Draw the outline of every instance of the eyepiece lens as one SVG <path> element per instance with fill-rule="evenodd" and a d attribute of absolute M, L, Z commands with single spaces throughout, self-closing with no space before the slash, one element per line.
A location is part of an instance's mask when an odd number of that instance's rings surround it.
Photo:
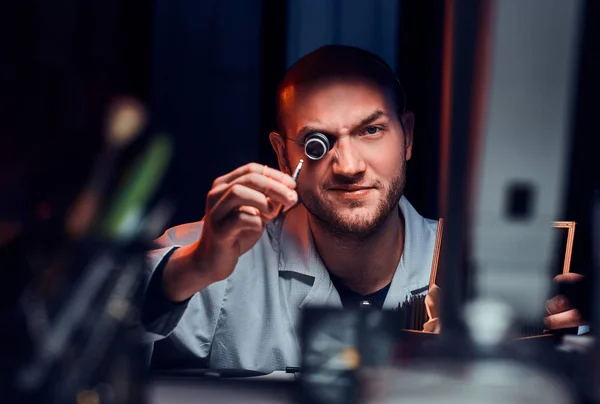
<path fill-rule="evenodd" d="M 327 151 L 326 145 L 324 143 L 321 139 L 314 138 L 308 140 L 305 146 L 305 152 L 308 157 L 315 160 L 321 159 L 325 155 Z"/>
<path fill-rule="evenodd" d="M 310 134 L 305 142 L 305 153 L 307 157 L 313 160 L 318 160 L 324 157 L 330 149 L 330 141 L 323 133 L 315 132 Z"/>

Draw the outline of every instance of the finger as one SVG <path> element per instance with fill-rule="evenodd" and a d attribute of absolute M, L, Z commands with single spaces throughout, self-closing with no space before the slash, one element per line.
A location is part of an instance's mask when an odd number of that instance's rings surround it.
<path fill-rule="evenodd" d="M 224 183 L 230 183 L 239 177 L 245 174 L 258 173 L 271 178 L 279 182 L 292 189 L 296 187 L 296 182 L 287 174 L 264 165 L 262 165 L 255 163 L 250 163 L 216 179 L 212 185 L 215 186 Z"/>
<path fill-rule="evenodd" d="M 283 205 L 279 205 L 274 213 L 274 217 L 277 217 L 281 212 L 285 213 L 289 212 L 292 208 L 296 207 L 300 202 L 299 203 L 299 199 L 296 199 L 296 202 L 290 205 L 285 206 Z"/>
<path fill-rule="evenodd" d="M 271 221 L 277 217 L 280 211 L 280 207 L 283 205 L 277 205 L 275 204 L 271 201 L 268 202 L 272 205 L 270 212 L 266 213 L 261 213 L 260 215 L 264 223 L 264 224 L 268 224 Z"/>
<path fill-rule="evenodd" d="M 262 231 L 263 227 L 263 223 L 259 216 L 248 213 L 242 210 L 238 210 L 230 213 L 220 224 L 219 233 L 226 236 L 228 238 L 235 238 L 243 231 Z"/>
<path fill-rule="evenodd" d="M 268 221 L 277 216 L 281 209 L 287 210 L 294 206 L 298 203 L 298 196 L 296 191 L 292 190 L 273 180 L 255 173 L 251 173 L 247 178 L 241 177 L 233 182 L 241 184 L 244 183 L 248 185 L 253 184 L 253 188 L 262 191 L 259 188 L 264 187 L 262 190 L 267 192 L 269 201 L 272 199 L 276 201 L 270 208 L 271 213 L 264 218 Z M 206 203 L 206 209 L 210 211 L 222 197 L 229 188 L 231 184 L 221 183 L 210 190 L 207 196 Z M 282 193 L 287 192 L 284 197 Z M 273 186 L 274 190 L 269 189 Z"/>
<path fill-rule="evenodd" d="M 290 206 L 286 207 L 283 210 L 282 208 L 283 213 L 287 213 L 290 210 L 296 206 L 300 203 L 299 199 L 297 199 L 296 203 Z"/>
<path fill-rule="evenodd" d="M 549 330 L 577 327 L 578 326 L 585 325 L 581 318 L 577 310 L 572 309 L 568 311 L 548 316 L 544 318 L 545 328 Z"/>
<path fill-rule="evenodd" d="M 265 224 L 267 224 L 271 221 L 279 216 L 282 211 L 285 213 L 295 206 L 296 206 L 297 203 L 289 205 L 284 209 L 284 205 L 280 204 L 273 205 L 273 208 L 270 213 L 265 214 L 261 214 L 261 218 L 262 217 Z M 271 201 L 268 202 L 272 203 Z"/>
<path fill-rule="evenodd" d="M 287 207 L 297 202 L 297 193 L 284 184 L 267 176 L 257 173 L 249 173 L 235 179 L 231 184 L 240 184 L 251 188 L 263 193 L 274 201 Z"/>
<path fill-rule="evenodd" d="M 206 200 L 206 207 L 207 211 L 211 210 L 222 197 L 229 188 L 229 184 L 223 183 L 215 186 L 208 192 Z"/>
<path fill-rule="evenodd" d="M 211 211 L 211 215 L 213 223 L 217 223 L 228 215 L 233 211 L 237 211 L 240 207 L 245 205 L 256 208 L 263 213 L 268 213 L 271 208 L 265 195 L 253 189 L 237 184 L 230 186 L 228 190 L 214 207 Z"/>
<path fill-rule="evenodd" d="M 583 275 L 575 273 L 563 273 L 565 274 L 560 274 L 554 277 L 553 281 L 561 283 L 564 282 L 568 283 L 575 282 L 576 282 L 584 278 Z"/>
<path fill-rule="evenodd" d="M 431 319 L 439 317 L 438 313 L 438 309 L 440 306 L 440 297 L 441 291 L 439 287 L 434 284 L 429 290 L 425 298 L 425 305 L 428 316 Z"/>
<path fill-rule="evenodd" d="M 254 216 L 260 216 L 261 214 L 260 210 L 254 207 L 250 206 L 242 206 L 238 208 L 238 211 L 244 212 Z"/>
<path fill-rule="evenodd" d="M 545 306 L 547 311 L 550 315 L 556 314 L 567 311 L 573 309 L 573 308 L 569 303 L 568 299 L 563 295 L 559 295 L 552 298 L 547 301 Z"/>
<path fill-rule="evenodd" d="M 434 318 L 424 323 L 423 327 L 423 331 L 428 332 L 435 333 L 439 333 L 441 329 L 441 323 L 439 318 Z"/>

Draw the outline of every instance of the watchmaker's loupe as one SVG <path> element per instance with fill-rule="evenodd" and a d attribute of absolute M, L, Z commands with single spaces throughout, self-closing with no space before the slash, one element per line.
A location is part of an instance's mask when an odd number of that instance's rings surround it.
<path fill-rule="evenodd" d="M 313 132 L 307 136 L 304 145 L 305 149 L 305 153 L 308 158 L 312 160 L 319 160 L 323 158 L 331 148 L 331 143 L 327 136 L 321 133 L 317 132 Z"/>

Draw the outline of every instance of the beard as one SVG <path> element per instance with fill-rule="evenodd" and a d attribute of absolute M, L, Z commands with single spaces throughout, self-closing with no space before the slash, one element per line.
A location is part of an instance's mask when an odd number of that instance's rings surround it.
<path fill-rule="evenodd" d="M 379 191 L 379 197 L 374 207 L 370 211 L 363 214 L 356 214 L 351 211 L 364 206 L 364 201 L 348 201 L 342 214 L 334 202 L 319 196 L 317 192 L 310 190 L 304 192 L 300 195 L 302 202 L 319 227 L 340 239 L 361 241 L 367 239 L 377 232 L 383 225 L 392 212 L 398 209 L 398 204 L 403 194 L 405 183 L 405 168 L 403 164 L 398 173 L 388 184 L 376 183 L 371 186 Z M 359 182 L 343 179 L 339 181 L 333 181 L 333 184 L 354 184 Z M 329 189 L 329 185 L 324 188 Z"/>

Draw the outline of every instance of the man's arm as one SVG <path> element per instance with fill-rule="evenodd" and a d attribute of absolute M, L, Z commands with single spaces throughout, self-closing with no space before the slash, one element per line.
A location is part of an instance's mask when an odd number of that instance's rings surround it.
<path fill-rule="evenodd" d="M 162 277 L 162 285 L 165 296 L 170 300 L 175 303 L 183 302 L 187 300 L 197 292 L 202 290 L 217 280 L 210 278 L 210 272 L 206 267 L 205 262 L 195 258 L 197 247 L 197 242 L 172 250 L 170 256 L 164 266 Z"/>
<path fill-rule="evenodd" d="M 160 238 L 155 241 L 157 248 L 149 252 L 147 258 L 151 270 L 150 279 L 145 293 L 142 311 L 142 324 L 154 339 L 166 338 L 177 327 L 187 310 L 191 307 L 195 317 L 190 323 L 202 327 L 205 322 L 204 332 L 211 330 L 216 322 L 224 293 L 223 285 L 216 284 L 212 286 L 206 285 L 201 285 L 192 293 L 184 299 L 175 299 L 166 290 L 165 277 L 169 268 L 175 271 L 185 271 L 194 269 L 192 264 L 184 265 L 185 259 L 177 258 L 176 253 L 187 248 L 197 242 L 202 232 L 203 222 L 197 222 L 177 226 L 167 230 Z M 196 298 L 192 298 L 198 291 L 201 295 Z"/>
<path fill-rule="evenodd" d="M 276 217 L 281 207 L 291 207 L 297 202 L 296 183 L 290 176 L 272 168 L 254 163 L 250 163 L 216 179 L 207 195 L 205 215 L 203 221 L 170 228 L 157 242 L 159 248 L 148 255 L 153 273 L 146 295 L 142 316 L 143 324 L 147 330 L 162 336 L 168 335 L 179 323 L 188 305 L 195 301 L 200 307 L 193 312 L 195 317 L 203 318 L 210 315 L 221 306 L 223 294 L 217 286 L 232 274 L 240 257 L 257 243 L 264 231 L 266 224 Z M 201 319 L 193 318 L 189 325 L 197 328 Z M 211 326 L 213 333 L 216 320 L 210 317 Z"/>
<path fill-rule="evenodd" d="M 281 208 L 292 207 L 297 201 L 297 195 L 294 189 L 296 185 L 294 180 L 288 175 L 274 169 L 254 163 L 250 163 L 216 179 L 206 197 L 206 211 L 199 235 L 173 253 L 164 267 L 163 282 L 165 295 L 174 302 L 183 302 L 199 291 L 214 283 L 225 279 L 231 275 L 240 256 L 252 248 L 260 238 L 267 223 L 276 217 Z"/>

